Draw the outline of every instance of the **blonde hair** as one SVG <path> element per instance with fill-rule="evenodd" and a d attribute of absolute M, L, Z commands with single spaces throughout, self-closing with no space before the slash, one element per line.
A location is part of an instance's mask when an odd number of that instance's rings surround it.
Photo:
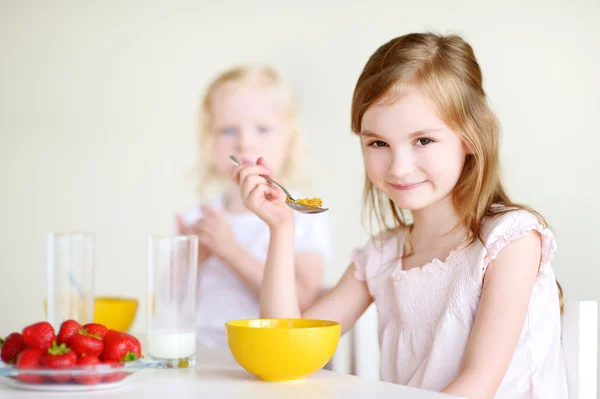
<path fill-rule="evenodd" d="M 363 115 L 370 106 L 380 101 L 388 99 L 392 101 L 413 88 L 418 88 L 435 104 L 440 116 L 449 127 L 458 134 L 469 149 L 462 172 L 452 194 L 453 205 L 459 214 L 461 224 L 469 228 L 465 242 L 469 244 L 481 238 L 482 221 L 516 209 L 527 210 L 536 216 L 542 225 L 548 226 L 547 222 L 539 213 L 525 205 L 515 203 L 510 200 L 501 182 L 499 160 L 500 127 L 496 117 L 488 105 L 487 97 L 482 84 L 482 73 L 471 46 L 457 35 L 440 35 L 432 33 L 413 33 L 392 39 L 377 49 L 367 62 L 356 84 L 352 102 L 351 126 L 354 133 L 360 134 Z M 364 213 L 375 216 L 382 232 L 399 229 L 409 231 L 411 226 L 405 212 L 373 186 L 367 175 L 364 188 Z M 562 290 L 559 284 L 561 308 L 562 313 Z M 502 207 L 492 207 L 495 203 Z M 391 214 L 391 224 L 387 221 Z"/>
<path fill-rule="evenodd" d="M 199 142 L 200 150 L 200 164 L 198 193 L 204 197 L 209 186 L 214 183 L 218 183 L 217 175 L 212 167 L 212 146 L 214 134 L 211 129 L 212 122 L 211 117 L 211 102 L 216 91 L 225 84 L 233 82 L 247 83 L 261 87 L 276 89 L 284 107 L 284 111 L 291 127 L 291 136 L 288 146 L 288 156 L 278 177 L 292 185 L 303 185 L 306 181 L 304 174 L 305 168 L 299 167 L 304 157 L 303 151 L 304 147 L 301 138 L 301 127 L 298 101 L 293 90 L 273 67 L 268 65 L 241 65 L 232 67 L 220 73 L 211 81 L 206 89 L 201 102 Z"/>

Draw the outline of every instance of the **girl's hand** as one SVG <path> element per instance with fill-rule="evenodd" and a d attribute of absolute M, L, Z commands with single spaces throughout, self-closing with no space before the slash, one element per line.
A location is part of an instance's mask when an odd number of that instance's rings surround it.
<path fill-rule="evenodd" d="M 198 236 L 199 247 L 226 262 L 229 262 L 229 256 L 236 252 L 235 250 L 239 243 L 234 235 L 229 223 L 222 213 L 216 210 L 206 206 L 202 206 L 203 217 L 189 227 L 190 233 Z"/>
<path fill-rule="evenodd" d="M 236 182 L 240 185 L 242 198 L 245 206 L 259 217 L 271 228 L 277 227 L 293 223 L 293 211 L 285 203 L 286 196 L 279 187 L 267 181 L 263 176 L 267 176 L 271 177 L 271 171 L 261 156 L 258 160 L 256 165 L 240 165 L 234 170 L 233 177 Z"/>
<path fill-rule="evenodd" d="M 197 235 L 195 226 L 197 223 L 191 226 L 186 224 L 183 220 L 180 215 L 176 215 L 176 219 L 178 231 L 178 234 L 183 235 Z M 204 244 L 199 237 L 198 242 L 198 265 L 202 265 L 212 254 L 211 247 Z"/>

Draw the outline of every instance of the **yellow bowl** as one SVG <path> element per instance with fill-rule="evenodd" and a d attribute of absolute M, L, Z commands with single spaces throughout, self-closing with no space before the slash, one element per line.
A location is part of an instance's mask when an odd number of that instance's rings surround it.
<path fill-rule="evenodd" d="M 138 300 L 134 298 L 112 297 L 94 297 L 94 322 L 102 324 L 111 329 L 124 332 L 128 331 L 134 321 L 138 307 Z M 44 311 L 47 316 L 47 300 L 44 300 Z"/>
<path fill-rule="evenodd" d="M 94 322 L 102 324 L 111 329 L 124 332 L 128 331 L 133 323 L 138 307 L 138 300 L 133 298 L 109 297 L 95 297 L 94 310 Z"/>
<path fill-rule="evenodd" d="M 325 366 L 335 353 L 341 334 L 341 325 L 333 321 L 302 319 L 252 319 L 248 320 L 238 320 L 227 322 L 225 326 L 229 348 L 237 362 L 245 369 L 265 381 L 286 381 L 303 379 Z"/>

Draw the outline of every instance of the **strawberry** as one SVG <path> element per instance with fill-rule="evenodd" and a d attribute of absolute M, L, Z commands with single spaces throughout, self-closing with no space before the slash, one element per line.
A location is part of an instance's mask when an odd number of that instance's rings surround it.
<path fill-rule="evenodd" d="M 87 333 L 85 329 L 81 330 L 70 339 L 68 343 L 70 347 L 79 357 L 84 355 L 88 356 L 97 357 L 102 353 L 104 346 L 104 342 L 100 336 Z"/>
<path fill-rule="evenodd" d="M 52 343 L 56 338 L 54 330 L 51 324 L 47 322 L 39 322 L 28 326 L 23 329 L 22 333 L 25 343 L 28 347 L 41 349 L 45 350 L 49 349 L 52 345 Z"/>
<path fill-rule="evenodd" d="M 104 348 L 102 355 L 103 360 L 108 361 L 124 362 L 136 360 L 141 357 L 141 347 L 139 342 L 136 338 L 125 332 L 118 332 L 110 329 L 104 337 Z"/>
<path fill-rule="evenodd" d="M 42 367 L 52 369 L 65 369 L 72 368 L 75 364 L 77 360 L 77 354 L 63 343 L 64 344 L 59 345 L 54 341 L 51 348 L 49 348 L 40 360 Z M 65 382 L 72 378 L 68 375 L 62 375 L 60 376 L 52 376 L 51 379 L 58 382 Z"/>
<path fill-rule="evenodd" d="M 115 372 L 113 373 L 104 375 L 103 380 L 103 382 L 116 382 L 121 380 L 126 376 L 126 372 Z M 123 363 L 118 362 L 116 361 L 108 360 L 104 360 L 103 363 L 109 365 L 113 368 L 123 367 Z"/>
<path fill-rule="evenodd" d="M 74 376 L 74 380 L 79 383 L 89 385 L 93 385 L 97 384 L 102 381 L 102 375 L 97 374 L 93 374 L 93 371 L 90 371 L 90 374 L 86 375 L 80 375 Z M 93 366 L 101 364 L 101 362 L 98 357 L 92 356 L 88 356 L 84 355 L 78 359 L 75 366 Z"/>
<path fill-rule="evenodd" d="M 70 339 L 82 328 L 78 322 L 74 320 L 66 320 L 61 324 L 58 335 L 57 342 L 59 344 L 63 344 L 63 343 L 67 344 Z"/>
<path fill-rule="evenodd" d="M 1 345 L 0 357 L 4 363 L 14 363 L 16 360 L 18 354 L 25 349 L 25 343 L 22 335 L 17 332 L 13 332 L 7 336 L 5 340 L 0 339 L 0 347 Z"/>
<path fill-rule="evenodd" d="M 104 335 L 104 339 L 107 340 L 111 340 L 118 339 L 122 333 L 118 331 L 110 329 L 110 330 L 106 331 L 108 332 Z"/>
<path fill-rule="evenodd" d="M 82 328 L 86 330 L 87 330 L 88 334 L 99 335 L 102 339 L 107 334 L 108 328 L 101 324 L 97 323 L 87 323 L 89 324 L 85 324 Z"/>
<path fill-rule="evenodd" d="M 29 348 L 24 350 L 18 355 L 16 363 L 16 369 L 41 369 L 41 359 L 44 355 L 45 351 L 39 348 Z M 16 376 L 21 381 L 29 383 L 42 383 L 44 380 L 43 376 L 35 375 L 20 374 Z"/>

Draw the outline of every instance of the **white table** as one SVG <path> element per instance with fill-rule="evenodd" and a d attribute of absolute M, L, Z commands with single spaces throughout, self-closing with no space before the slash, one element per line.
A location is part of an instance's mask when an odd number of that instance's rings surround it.
<path fill-rule="evenodd" d="M 132 376 L 128 384 L 115 389 L 90 392 L 38 392 L 12 389 L 0 383 L 0 398 L 53 398 L 80 399 L 89 397 L 98 398 L 165 398 L 170 399 L 193 398 L 239 398 L 282 399 L 376 398 L 415 399 L 451 399 L 457 397 L 357 377 L 326 370 L 321 370 L 302 381 L 272 383 L 261 381 L 238 365 L 228 351 L 203 351 L 197 354 L 197 365 L 195 369 L 146 369 Z"/>

